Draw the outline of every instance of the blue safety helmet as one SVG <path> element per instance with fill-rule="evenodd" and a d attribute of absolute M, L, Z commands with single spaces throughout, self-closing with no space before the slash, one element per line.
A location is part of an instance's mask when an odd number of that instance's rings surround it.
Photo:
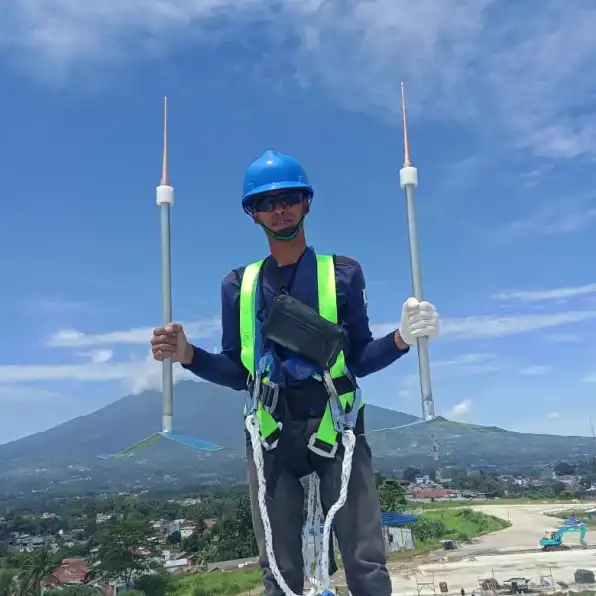
<path fill-rule="evenodd" d="M 243 187 L 242 206 L 246 212 L 250 213 L 255 196 L 272 190 L 283 189 L 303 189 L 310 200 L 313 196 L 313 190 L 309 183 L 306 173 L 300 164 L 293 157 L 275 150 L 268 150 L 259 158 L 249 165 L 245 173 Z"/>

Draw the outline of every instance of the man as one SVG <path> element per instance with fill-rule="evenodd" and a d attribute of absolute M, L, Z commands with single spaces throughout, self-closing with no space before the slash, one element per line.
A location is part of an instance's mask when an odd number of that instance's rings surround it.
<path fill-rule="evenodd" d="M 154 330 L 152 348 L 155 360 L 171 358 L 203 379 L 238 390 L 254 389 L 259 354 L 254 354 L 258 334 L 278 295 L 288 295 L 317 311 L 335 312 L 348 340 L 342 352 L 347 376 L 334 380 L 353 396 L 354 387 L 346 385 L 347 380 L 365 376 L 385 368 L 406 353 L 419 337 L 433 338 L 438 332 L 438 314 L 431 304 L 410 298 L 402 307 L 400 329 L 373 341 L 367 314 L 364 275 L 358 262 L 342 255 L 324 260 L 306 245 L 304 225 L 314 194 L 303 167 L 291 156 L 269 150 L 247 168 L 244 181 L 242 205 L 246 213 L 267 233 L 271 255 L 264 261 L 231 271 L 222 281 L 222 352 L 214 355 L 188 342 L 181 325 L 175 324 Z M 304 494 L 300 479 L 314 471 L 320 478 L 320 496 L 325 514 L 339 497 L 343 445 L 325 440 L 321 428 L 330 397 L 321 376 L 287 348 L 276 346 L 273 359 L 282 369 L 269 418 L 261 418 L 261 431 L 271 419 L 274 425 L 263 433 L 268 491 L 267 507 L 272 531 L 275 558 L 285 580 L 294 593 L 303 593 L 302 535 Z M 348 586 L 353 596 L 389 596 L 392 592 L 390 578 L 387 570 L 379 504 L 370 452 L 364 433 L 364 410 L 358 410 L 354 432 L 356 436 L 347 500 L 335 517 L 334 528 L 344 563 Z M 248 472 L 253 521 L 267 596 L 283 595 L 272 574 L 266 552 L 263 526 L 257 499 L 258 484 L 251 445 L 247 439 Z M 321 266 L 331 263 L 334 287 L 321 282 Z M 331 299 L 321 288 L 336 287 Z"/>

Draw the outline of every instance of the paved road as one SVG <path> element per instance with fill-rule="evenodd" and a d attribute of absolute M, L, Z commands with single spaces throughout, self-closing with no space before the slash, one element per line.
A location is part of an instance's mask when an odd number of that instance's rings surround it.
<path fill-rule="evenodd" d="M 461 587 L 468 593 L 478 587 L 478 578 L 496 577 L 497 581 L 502 582 L 513 576 L 529 577 L 533 582 L 540 583 L 540 573 L 552 572 L 554 581 L 572 582 L 576 568 L 590 568 L 594 566 L 595 553 L 593 549 L 543 553 L 539 549 L 539 541 L 547 528 L 557 527 L 557 520 L 544 514 L 548 512 L 584 508 L 593 505 L 585 502 L 580 504 L 560 505 L 556 504 L 508 505 L 476 505 L 473 509 L 511 521 L 511 527 L 475 539 L 473 544 L 462 544 L 457 551 L 441 551 L 425 562 L 419 558 L 415 573 L 398 565 L 392 570 L 393 596 L 410 596 L 417 593 L 416 580 L 434 582 L 438 594 L 438 582 L 447 581 L 450 594 L 458 595 Z M 578 544 L 578 537 L 574 534 L 565 542 L 571 546 Z M 586 542 L 596 544 L 596 537 L 591 541 L 589 532 Z"/>
<path fill-rule="evenodd" d="M 589 507 L 591 503 L 571 504 L 544 504 L 516 505 L 479 505 L 472 508 L 484 513 L 496 516 L 511 522 L 511 527 L 487 535 L 475 540 L 475 544 L 470 546 L 475 550 L 505 550 L 537 548 L 540 538 L 544 536 L 545 530 L 558 527 L 559 521 L 545 514 L 550 512 L 565 510 L 573 511 L 575 509 Z M 566 535 L 566 543 L 572 546 L 580 543 L 576 534 Z M 589 544 L 589 537 L 586 538 Z"/>

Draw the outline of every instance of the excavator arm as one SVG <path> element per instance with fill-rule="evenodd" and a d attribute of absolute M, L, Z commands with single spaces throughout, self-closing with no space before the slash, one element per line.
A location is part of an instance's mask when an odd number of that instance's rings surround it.
<path fill-rule="evenodd" d="M 555 532 L 550 533 L 550 537 L 543 537 L 540 541 L 540 545 L 543 550 L 558 550 L 569 547 L 564 546 L 562 539 L 564 534 L 568 532 L 580 532 L 580 543 L 583 549 L 588 547 L 585 541 L 585 537 L 587 532 L 587 527 L 585 523 L 575 525 L 565 526 L 559 529 Z"/>
<path fill-rule="evenodd" d="M 587 530 L 586 524 L 581 524 L 574 526 L 565 526 L 559 529 L 554 536 L 555 540 L 562 542 L 562 538 L 565 533 L 569 532 L 573 532 L 580 531 L 580 542 L 582 545 L 585 544 L 585 537 Z"/>

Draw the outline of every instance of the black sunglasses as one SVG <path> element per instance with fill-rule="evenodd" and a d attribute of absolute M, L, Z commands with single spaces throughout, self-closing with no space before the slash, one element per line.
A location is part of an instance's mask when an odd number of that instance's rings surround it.
<path fill-rule="evenodd" d="M 296 190 L 291 190 L 287 191 L 279 192 L 269 194 L 265 194 L 255 200 L 254 205 L 254 212 L 272 212 L 277 206 L 288 207 L 292 207 L 302 202 L 306 197 L 304 192 Z"/>

